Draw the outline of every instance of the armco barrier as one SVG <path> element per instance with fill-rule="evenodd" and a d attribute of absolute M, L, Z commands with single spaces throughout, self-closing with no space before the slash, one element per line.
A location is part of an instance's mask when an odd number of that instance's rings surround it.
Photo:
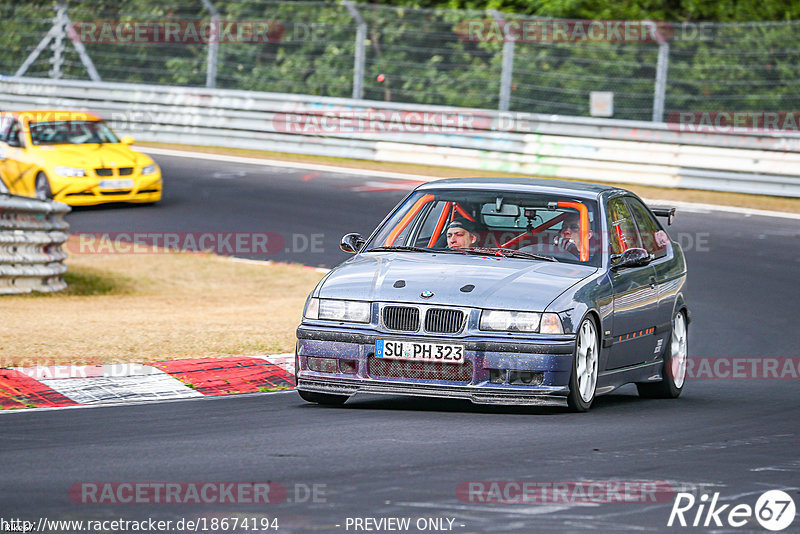
<path fill-rule="evenodd" d="M 69 206 L 61 203 L 0 194 L 0 295 L 34 292 L 55 292 L 63 289 L 67 286 L 61 276 L 67 269 L 63 261 L 67 256 L 61 246 L 67 239 L 68 224 L 64 220 L 64 215 L 70 211 Z"/>
<path fill-rule="evenodd" d="M 541 176 L 800 197 L 800 135 L 787 133 L 703 133 L 677 130 L 658 123 L 492 111 L 249 91 L 23 78 L 1 78 L 0 95 L 6 109 L 90 109 L 106 119 L 119 134 L 130 134 L 143 141 L 219 146 L 386 161 L 440 165 L 481 170 L 519 172 Z M 371 113 L 370 124 L 374 127 L 363 131 L 303 127 L 287 128 L 287 114 L 312 122 L 328 114 L 338 115 L 342 113 Z M 428 128 L 424 131 L 398 127 L 390 120 L 374 119 L 375 112 L 402 117 L 432 115 L 453 126 L 466 116 L 470 128 Z"/>

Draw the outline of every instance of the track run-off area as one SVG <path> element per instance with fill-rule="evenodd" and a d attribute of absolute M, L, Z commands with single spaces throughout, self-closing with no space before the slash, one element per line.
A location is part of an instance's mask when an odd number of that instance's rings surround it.
<path fill-rule="evenodd" d="M 729 509 L 741 503 L 753 507 L 763 492 L 781 488 L 800 505 L 800 370 L 775 377 L 752 376 L 767 358 L 798 362 L 800 295 L 800 219 L 691 208 L 680 209 L 669 233 L 684 246 L 689 270 L 687 296 L 692 315 L 688 345 L 692 360 L 725 358 L 740 365 L 691 380 L 678 400 L 643 400 L 631 385 L 598 399 L 589 414 L 572 414 L 559 407 L 485 407 L 463 402 L 414 398 L 356 397 L 337 409 L 307 404 L 293 391 L 158 403 L 49 410 L 22 410 L 0 415 L 0 485 L 5 509 L 27 520 L 77 520 L 152 519 L 175 522 L 203 518 L 211 532 L 246 532 L 220 519 L 251 520 L 260 532 L 275 518 L 280 532 L 387 532 L 402 524 L 379 520 L 410 519 L 408 531 L 497 532 L 618 532 L 709 531 L 704 510 L 696 527 L 667 526 L 678 491 L 727 506 L 716 532 L 764 532 L 753 516 L 737 528 L 726 524 Z M 153 206 L 105 206 L 75 209 L 67 216 L 71 234 L 136 234 L 197 240 L 205 233 L 222 242 L 220 252 L 247 258 L 332 267 L 348 257 L 338 246 L 343 233 L 359 232 L 366 236 L 417 182 L 392 176 L 153 154 L 166 176 L 164 200 Z M 118 483 L 148 484 L 179 483 L 184 493 L 188 484 L 216 484 L 216 500 L 123 502 Z M 561 494 L 534 502 L 514 502 L 515 483 L 536 482 L 536 488 L 561 488 Z M 619 482 L 659 490 L 625 502 L 617 497 Z M 249 498 L 220 499 L 221 483 L 246 484 Z M 606 498 L 575 497 L 575 488 L 585 489 L 592 483 Z M 470 492 L 469 488 L 499 488 L 500 497 Z M 684 515 L 691 525 L 699 511 L 696 505 Z M 265 233 L 268 241 L 253 243 L 252 235 Z M 105 489 L 114 498 L 97 500 Z"/>

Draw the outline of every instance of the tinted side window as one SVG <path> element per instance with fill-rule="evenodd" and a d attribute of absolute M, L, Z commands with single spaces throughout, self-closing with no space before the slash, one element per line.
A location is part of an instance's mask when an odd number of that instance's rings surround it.
<path fill-rule="evenodd" d="M 450 207 L 449 203 L 444 201 L 437 201 L 420 227 L 416 236 L 416 240 L 413 245 L 421 247 L 427 247 L 437 225 L 442 215 L 444 208 L 448 207 L 447 219 L 445 225 L 444 233 L 446 233 L 446 225 L 449 221 Z M 433 244 L 442 247 L 446 247 L 446 239 L 440 236 L 439 242 Z"/>
<path fill-rule="evenodd" d="M 631 212 L 638 228 L 643 247 L 652 255 L 656 258 L 664 257 L 667 253 L 668 236 L 664 232 L 644 205 L 636 199 L 628 197 L 627 200 Z"/>
<path fill-rule="evenodd" d="M 8 144 L 12 146 L 22 146 L 22 136 L 20 135 L 20 131 L 19 124 L 17 120 L 12 120 L 9 131 L 5 139 Z"/>
<path fill-rule="evenodd" d="M 637 248 L 641 247 L 639 236 L 634 222 L 628 207 L 621 196 L 608 201 L 607 208 L 608 227 L 610 232 L 609 241 L 612 254 L 618 254 L 630 248 Z"/>
<path fill-rule="evenodd" d="M 13 119 L 7 116 L 5 117 L 0 117 L 0 141 L 5 142 L 11 126 Z"/>

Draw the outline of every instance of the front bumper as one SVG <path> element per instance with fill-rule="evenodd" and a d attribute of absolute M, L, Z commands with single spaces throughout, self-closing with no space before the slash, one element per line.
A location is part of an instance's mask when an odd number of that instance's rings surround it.
<path fill-rule="evenodd" d="M 524 338 L 503 339 L 499 336 L 484 336 L 476 335 L 452 338 L 381 333 L 375 331 L 301 325 L 297 330 L 297 389 L 312 392 L 346 395 L 362 393 L 423 396 L 466 399 L 478 404 L 543 404 L 546 400 L 567 396 L 575 342 L 574 336 L 540 336 Z M 471 366 L 470 378 L 462 380 L 445 379 L 435 373 L 435 363 L 432 370 L 423 371 L 417 366 L 416 371 L 400 376 L 380 376 L 371 366 L 375 359 L 375 341 L 384 339 L 455 344 L 464 345 L 466 364 Z M 357 371 L 353 373 L 340 372 L 342 366 L 338 364 L 336 372 L 323 372 L 311 370 L 308 364 L 309 357 L 356 361 Z M 538 378 L 535 384 L 511 384 L 508 379 L 513 371 L 535 373 Z M 506 383 L 496 383 L 491 380 L 491 371 L 505 372 Z"/>
<path fill-rule="evenodd" d="M 73 206 L 95 205 L 104 203 L 117 202 L 151 203 L 161 200 L 162 194 L 162 181 L 161 172 L 147 175 L 131 175 L 130 177 L 133 181 L 133 187 L 125 189 L 104 189 L 100 187 L 101 178 L 51 178 L 51 189 L 53 193 L 54 200 Z"/>

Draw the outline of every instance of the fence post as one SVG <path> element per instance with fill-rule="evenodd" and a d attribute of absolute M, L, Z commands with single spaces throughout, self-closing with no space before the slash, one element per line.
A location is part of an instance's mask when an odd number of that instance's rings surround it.
<path fill-rule="evenodd" d="M 80 38 L 72 27 L 72 22 L 67 12 L 67 7 L 65 1 L 60 1 L 57 5 L 57 14 L 52 27 L 15 73 L 13 77 L 22 77 L 53 39 L 54 57 L 49 61 L 54 65 L 50 72 L 52 78 L 60 78 L 63 63 L 64 37 L 68 36 L 72 42 L 91 79 L 97 82 L 102 81 Z"/>
<path fill-rule="evenodd" d="M 220 22 L 220 15 L 210 0 L 202 0 L 203 5 L 211 13 L 211 26 L 209 38 L 207 60 L 206 87 L 211 88 L 216 88 L 218 56 Z"/>
<path fill-rule="evenodd" d="M 59 0 L 56 5 L 56 17 L 54 21 L 54 28 L 57 28 L 53 35 L 53 45 L 52 43 L 53 57 L 49 60 L 52 66 L 49 73 L 51 78 L 56 79 L 61 79 L 62 75 L 62 68 L 64 59 L 64 55 L 67 19 L 66 18 L 66 4 L 65 0 Z"/>
<path fill-rule="evenodd" d="M 352 94 L 353 99 L 363 99 L 363 84 L 365 65 L 365 46 L 367 26 L 363 18 L 350 0 L 345 0 L 343 3 L 351 16 L 355 20 L 357 24 L 354 59 L 353 89 Z"/>
<path fill-rule="evenodd" d="M 670 47 L 668 41 L 658 29 L 655 23 L 651 21 L 645 21 L 655 39 L 658 43 L 658 51 L 652 115 L 652 122 L 662 123 L 663 119 L 665 103 L 665 95 L 668 72 L 669 54 Z"/>
<path fill-rule="evenodd" d="M 504 38 L 501 73 L 498 111 L 509 111 L 511 89 L 513 73 L 513 65 L 515 49 L 515 43 L 513 39 Z M 493 10 L 487 10 L 492 16 L 501 26 L 505 21 L 500 12 Z"/>

